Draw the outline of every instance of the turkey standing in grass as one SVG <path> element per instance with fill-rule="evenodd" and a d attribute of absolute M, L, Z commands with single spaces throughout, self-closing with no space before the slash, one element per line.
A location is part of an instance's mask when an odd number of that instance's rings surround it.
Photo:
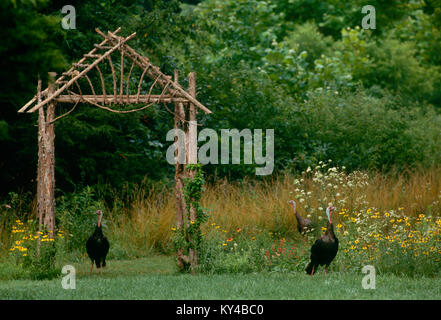
<path fill-rule="evenodd" d="M 306 273 L 310 275 L 314 275 L 314 273 L 317 269 L 319 265 L 325 265 L 325 275 L 327 274 L 328 268 L 330 264 L 333 260 L 337 254 L 338 250 L 338 240 L 334 233 L 331 217 L 334 208 L 335 207 L 331 206 L 327 208 L 326 213 L 328 218 L 328 222 L 327 227 L 325 234 L 321 236 L 321 238 L 317 239 L 311 248 L 311 261 L 306 268 Z"/>
<path fill-rule="evenodd" d="M 312 231 L 313 227 L 313 224 L 311 220 L 310 219 L 301 217 L 299 213 L 297 212 L 296 207 L 296 202 L 292 200 L 289 200 L 288 202 L 293 208 L 294 212 L 296 216 L 297 222 L 297 226 L 299 233 L 304 234 L 307 232 L 308 232 Z"/>
<path fill-rule="evenodd" d="M 107 239 L 103 234 L 101 224 L 102 212 L 103 211 L 99 210 L 95 213 L 98 215 L 98 222 L 94 232 L 90 237 L 86 243 L 86 247 L 87 253 L 92 262 L 90 270 L 90 275 L 92 272 L 94 262 L 97 268 L 100 268 L 100 272 L 102 276 L 102 267 L 105 267 L 106 265 L 105 259 L 109 250 L 109 243 Z"/>

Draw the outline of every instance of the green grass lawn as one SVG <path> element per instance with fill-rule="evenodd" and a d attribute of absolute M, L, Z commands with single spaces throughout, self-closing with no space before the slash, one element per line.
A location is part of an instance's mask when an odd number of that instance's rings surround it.
<path fill-rule="evenodd" d="M 375 290 L 363 290 L 361 283 L 362 279 L 365 275 L 360 270 L 360 274 L 340 273 L 331 273 L 325 276 L 322 269 L 313 277 L 300 273 L 274 273 L 207 275 L 191 275 L 178 273 L 174 261 L 174 257 L 158 256 L 134 260 L 109 261 L 102 277 L 95 268 L 93 273 L 90 277 L 88 261 L 73 264 L 77 273 L 75 290 L 64 290 L 61 285 L 61 278 L 57 279 L 37 281 L 27 280 L 5 280 L 0 283 L 0 299 L 188 299 L 441 299 L 441 278 L 413 278 L 384 275 L 377 276 Z"/>

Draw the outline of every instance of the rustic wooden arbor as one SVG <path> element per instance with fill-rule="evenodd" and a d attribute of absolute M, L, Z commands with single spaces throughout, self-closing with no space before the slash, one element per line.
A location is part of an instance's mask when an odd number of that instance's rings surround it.
<path fill-rule="evenodd" d="M 136 33 L 123 37 L 116 35 L 121 31 L 121 27 L 113 32 L 104 33 L 96 28 L 96 32 L 104 38 L 100 44 L 95 44 L 93 50 L 86 54 L 66 72 L 56 79 L 54 73 L 49 73 L 49 81 L 47 89 L 41 90 L 41 81 L 38 82 L 37 93 L 31 100 L 18 111 L 31 113 L 38 110 L 38 161 L 37 184 L 37 211 L 40 223 L 40 231 L 43 225 L 52 237 L 56 228 L 55 223 L 55 200 L 54 195 L 55 183 L 54 122 L 71 113 L 79 103 L 87 103 L 99 108 L 116 113 L 128 113 L 143 110 L 155 104 L 163 104 L 166 109 L 174 115 L 174 129 L 181 129 L 185 132 L 186 150 L 186 163 L 193 164 L 197 162 L 197 107 L 207 114 L 212 112 L 196 99 L 196 93 L 195 72 L 188 75 L 189 88 L 187 92 L 178 84 L 178 72 L 175 70 L 174 79 L 162 73 L 159 68 L 153 65 L 148 58 L 139 54 L 126 43 L 135 37 Z M 183 193 L 184 177 L 193 177 L 194 171 L 186 170 L 183 164 L 178 161 L 177 149 L 175 153 L 176 216 L 178 229 L 191 220 L 195 220 L 195 210 L 187 210 Z M 197 264 L 197 255 L 192 252 L 186 254 L 178 248 L 178 265 L 182 268 L 188 264 L 193 271 Z M 70 103 L 74 106 L 68 111 L 56 117 L 56 106 L 63 103 Z M 97 93 L 91 79 L 95 79 L 101 83 L 101 94 Z M 137 105 L 135 109 L 112 109 L 111 105 L 132 106 Z M 114 87 L 109 93 L 106 89 L 106 80 L 111 75 L 110 84 Z M 168 103 L 174 103 L 174 112 L 167 107 Z M 127 77 L 125 66 L 128 62 L 130 66 Z M 118 54 L 116 62 L 111 57 Z"/>

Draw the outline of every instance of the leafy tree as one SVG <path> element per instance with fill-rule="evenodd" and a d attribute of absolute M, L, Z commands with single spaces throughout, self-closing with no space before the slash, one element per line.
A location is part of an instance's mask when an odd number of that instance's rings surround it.
<path fill-rule="evenodd" d="M 29 99 L 34 95 L 38 74 L 45 84 L 48 71 L 62 71 L 66 65 L 66 60 L 58 47 L 58 43 L 62 42 L 64 36 L 57 17 L 45 15 L 41 13 L 48 5 L 48 0 L 24 0 L 20 1 L 6 0 L 0 2 L 0 35 L 5 41 L 0 42 L 0 84 L 0 120 L 0 148 L 2 152 L 0 163 L 0 178 L 1 184 L 0 193 L 4 193 L 18 187 L 28 189 L 32 185 L 36 170 L 32 163 L 36 163 L 36 138 L 37 130 L 33 125 L 36 119 L 34 115 L 18 115 L 17 110 Z"/>

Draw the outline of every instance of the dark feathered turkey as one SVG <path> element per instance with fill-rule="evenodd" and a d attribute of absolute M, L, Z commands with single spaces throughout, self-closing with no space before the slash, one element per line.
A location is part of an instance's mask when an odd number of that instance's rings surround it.
<path fill-rule="evenodd" d="M 288 202 L 293 208 L 294 212 L 296 216 L 297 224 L 297 228 L 299 232 L 299 233 L 304 234 L 307 232 L 311 232 L 313 230 L 314 226 L 313 222 L 309 219 L 308 218 L 304 218 L 297 212 L 296 207 L 296 202 L 292 200 L 289 200 Z"/>
<path fill-rule="evenodd" d="M 98 223 L 93 234 L 89 238 L 86 243 L 86 247 L 87 253 L 92 262 L 90 270 L 91 274 L 93 267 L 94 262 L 96 267 L 100 269 L 102 275 L 102 267 L 106 267 L 106 262 L 105 260 L 108 253 L 110 247 L 109 242 L 103 233 L 101 223 L 101 216 L 102 214 L 100 210 L 97 211 L 98 219 Z"/>
<path fill-rule="evenodd" d="M 329 266 L 336 256 L 337 255 L 339 243 L 337 238 L 334 233 L 331 217 L 334 207 L 331 206 L 327 208 L 328 223 L 326 233 L 318 239 L 314 243 L 311 248 L 311 261 L 306 268 L 306 274 L 313 275 L 319 266 L 324 265 L 325 267 L 325 274 L 327 274 L 327 270 Z"/>

